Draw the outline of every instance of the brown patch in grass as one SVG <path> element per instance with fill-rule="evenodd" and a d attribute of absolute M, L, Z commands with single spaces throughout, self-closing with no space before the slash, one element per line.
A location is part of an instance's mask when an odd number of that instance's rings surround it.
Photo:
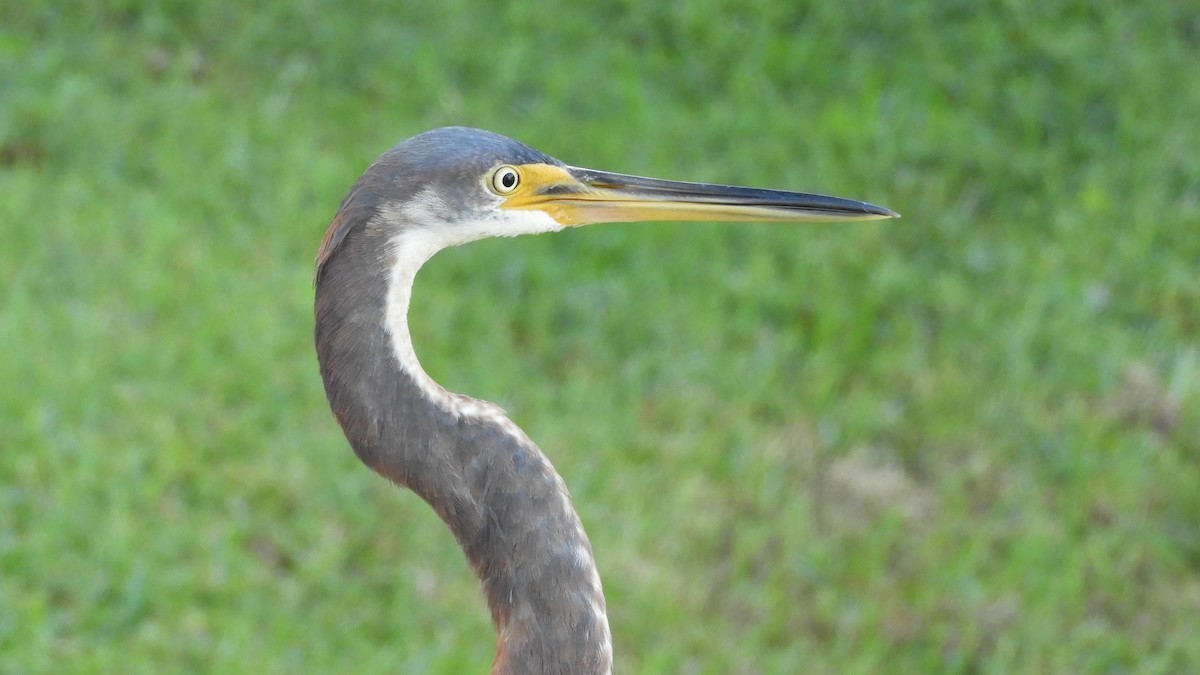
<path fill-rule="evenodd" d="M 273 539 L 264 535 L 251 539 L 249 543 L 249 549 L 251 553 L 273 572 L 284 573 L 294 568 L 294 561 L 289 553 Z"/>
<path fill-rule="evenodd" d="M 887 515 L 898 515 L 906 525 L 917 525 L 928 521 L 935 509 L 935 501 L 929 490 L 921 485 L 900 466 L 874 459 L 867 450 L 859 450 L 833 460 L 824 468 L 816 493 L 821 524 L 835 532 L 846 534 L 861 533 Z"/>
<path fill-rule="evenodd" d="M 1118 386 L 1108 399 L 1108 407 L 1113 418 L 1131 426 L 1151 429 L 1165 437 L 1171 436 L 1179 426 L 1182 412 L 1180 402 L 1170 394 L 1153 368 L 1144 363 L 1132 363 L 1125 368 Z"/>
<path fill-rule="evenodd" d="M 12 167 L 23 165 L 36 167 L 41 165 L 45 159 L 45 150 L 38 143 L 28 140 L 12 140 L 0 146 L 0 167 Z"/>

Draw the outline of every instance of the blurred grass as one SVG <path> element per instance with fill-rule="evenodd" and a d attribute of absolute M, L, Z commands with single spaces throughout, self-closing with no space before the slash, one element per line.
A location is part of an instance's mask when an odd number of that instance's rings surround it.
<path fill-rule="evenodd" d="M 311 348 L 311 254 L 344 191 L 372 158 L 405 136 L 442 124 L 472 124 L 511 135 L 575 164 L 672 177 L 814 190 L 867 199 L 904 212 L 904 221 L 833 226 L 615 225 L 544 237 L 484 242 L 440 254 L 419 277 L 412 318 L 424 366 L 448 387 L 502 403 L 556 461 L 589 528 L 608 593 L 620 672 L 1187 672 L 1200 669 L 1200 138 L 1200 21 L 1190 3 L 741 2 L 548 4 L 366 3 L 350 6 L 312 0 L 295 3 L 10 3 L 0 8 L 0 662 L 1 673 L 184 672 L 485 672 L 493 643 L 479 591 L 451 538 L 424 504 L 373 476 L 349 452 L 325 405 Z"/>

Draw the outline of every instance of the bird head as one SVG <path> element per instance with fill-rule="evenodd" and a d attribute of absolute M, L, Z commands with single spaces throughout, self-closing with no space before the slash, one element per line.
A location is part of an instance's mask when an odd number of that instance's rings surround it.
<path fill-rule="evenodd" d="M 815 194 L 659 179 L 574 167 L 509 138 L 479 129 L 448 127 L 425 132 L 400 143 L 374 162 L 351 190 L 327 232 L 318 255 L 318 270 L 353 227 L 374 222 L 379 226 L 420 232 L 434 250 L 489 237 L 551 232 L 570 227 L 607 222 L 660 221 L 754 221 L 796 222 L 864 220 L 899 217 L 895 212 L 865 202 Z"/>

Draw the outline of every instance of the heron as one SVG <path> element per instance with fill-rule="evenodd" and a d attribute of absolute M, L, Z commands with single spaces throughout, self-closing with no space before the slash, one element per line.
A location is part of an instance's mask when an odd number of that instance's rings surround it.
<path fill-rule="evenodd" d="M 491 674 L 611 673 L 613 653 L 605 599 L 592 547 L 566 486 L 546 455 L 497 405 L 447 391 L 423 371 L 413 348 L 407 317 L 414 277 L 425 262 L 440 250 L 484 238 L 546 233 L 595 223 L 646 221 L 855 221 L 898 217 L 893 211 L 866 202 L 807 193 L 666 180 L 574 167 L 502 135 L 476 129 L 448 126 L 410 137 L 374 160 L 348 192 L 319 245 L 315 274 L 315 345 L 329 405 L 357 457 L 375 472 L 424 499 L 452 532 L 481 583 L 496 637 Z"/>

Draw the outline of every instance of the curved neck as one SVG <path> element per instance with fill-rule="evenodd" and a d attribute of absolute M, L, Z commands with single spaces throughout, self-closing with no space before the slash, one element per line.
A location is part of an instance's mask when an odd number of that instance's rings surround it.
<path fill-rule="evenodd" d="M 316 345 L 327 396 L 332 409 L 358 457 L 378 473 L 424 498 L 453 532 L 482 583 L 497 635 L 493 673 L 610 673 L 611 643 L 602 590 L 589 542 L 563 482 L 543 453 L 494 405 L 447 392 L 424 373 L 416 359 L 409 334 L 407 316 L 412 283 L 418 269 L 438 248 L 437 243 L 418 231 L 378 227 L 379 216 L 351 232 L 322 265 L 316 288 Z"/>

